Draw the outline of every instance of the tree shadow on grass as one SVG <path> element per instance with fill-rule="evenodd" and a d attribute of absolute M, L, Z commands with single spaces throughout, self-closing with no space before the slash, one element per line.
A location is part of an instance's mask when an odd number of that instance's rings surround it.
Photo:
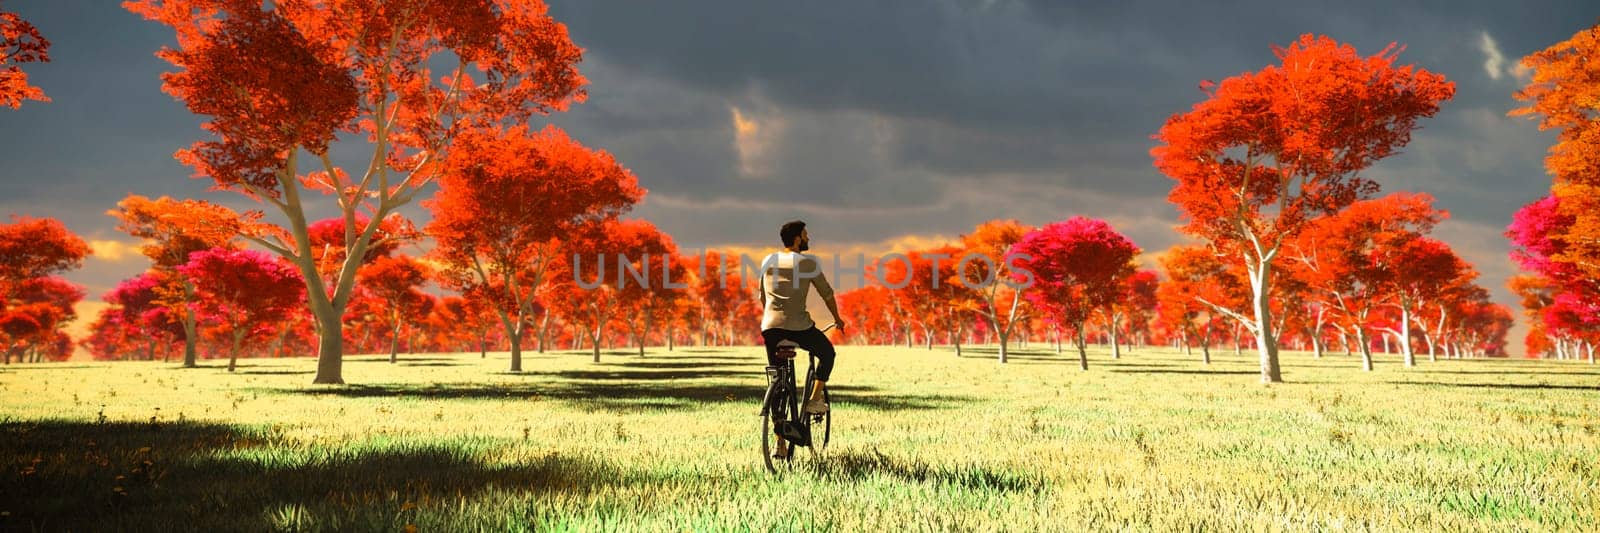
<path fill-rule="evenodd" d="M 468 446 L 391 444 L 384 448 L 314 448 L 287 442 L 268 431 L 237 426 L 201 423 L 105 423 L 51 420 L 0 423 L 0 471 L 9 479 L 0 485 L 0 505 L 11 514 L 0 518 L 0 530 L 184 530 L 207 531 L 297 529 L 392 530 L 403 526 L 405 503 L 453 502 L 490 489 L 569 494 L 602 487 L 656 482 L 649 474 L 597 459 L 553 454 L 514 464 L 490 463 Z M 272 517 L 297 509 L 302 522 L 275 522 Z"/>
<path fill-rule="evenodd" d="M 407 357 L 403 355 L 397 359 L 401 363 L 420 362 L 459 362 L 462 358 L 448 357 Z M 363 363 L 389 363 L 388 355 L 374 358 L 345 358 L 344 362 Z"/>
<path fill-rule="evenodd" d="M 759 379 L 765 373 L 759 368 L 744 371 L 724 370 L 700 370 L 692 369 L 657 371 L 637 371 L 619 370 L 615 371 L 595 370 L 575 370 L 559 371 L 549 374 L 568 379 L 595 380 L 659 380 L 697 379 L 719 377 L 737 377 Z"/>
<path fill-rule="evenodd" d="M 759 373 L 765 365 L 765 360 L 760 358 L 750 358 L 741 363 L 727 362 L 701 362 L 679 361 L 633 361 L 619 362 L 615 361 L 609 362 L 602 361 L 599 365 L 639 369 L 702 369 L 718 367 L 735 367 L 750 368 Z"/>
<path fill-rule="evenodd" d="M 1036 492 L 1045 489 L 1045 483 L 1039 476 L 1024 472 L 996 471 L 980 465 L 934 466 L 916 459 L 891 456 L 872 448 L 867 450 L 850 449 L 839 451 L 830 450 L 813 460 L 803 463 L 806 470 L 819 477 L 832 480 L 859 481 L 880 475 L 908 482 L 958 485 L 970 489 L 1012 492 Z"/>
<path fill-rule="evenodd" d="M 284 370 L 238 370 L 233 374 L 244 375 L 307 375 L 314 374 L 314 371 Z"/>
<path fill-rule="evenodd" d="M 1200 375 L 1259 375 L 1260 371 L 1230 370 L 1181 369 L 1126 369 L 1112 368 L 1108 371 L 1116 373 L 1141 374 L 1177 374 Z"/>
<path fill-rule="evenodd" d="M 1530 390 L 1570 390 L 1600 392 L 1600 385 L 1572 385 L 1525 383 L 1462 383 L 1440 382 L 1396 381 L 1389 381 L 1383 383 L 1397 385 L 1436 386 L 1470 388 L 1515 389 Z"/>
<path fill-rule="evenodd" d="M 1419 366 L 1415 371 L 1420 375 L 1433 374 L 1446 374 L 1488 377 L 1507 376 L 1527 377 L 1562 376 L 1600 376 L 1600 372 L 1589 372 L 1557 370 L 1553 371 L 1513 369 L 1469 371 L 1447 370 L 1436 370 Z"/>
<path fill-rule="evenodd" d="M 277 394 L 344 397 L 349 398 L 404 398 L 480 400 L 556 400 L 570 402 L 582 407 L 618 412 L 629 412 L 644 408 L 696 409 L 715 404 L 740 403 L 757 410 L 766 390 L 765 380 L 753 378 L 740 383 L 681 383 L 667 380 L 627 381 L 567 381 L 552 383 L 517 383 L 477 384 L 473 383 L 356 385 L 336 387 L 286 388 L 254 388 L 249 391 Z M 876 411 L 913 410 L 955 408 L 961 403 L 973 401 L 969 397 L 937 394 L 895 395 L 879 394 L 876 387 L 831 383 L 828 387 L 835 404 Z"/>
<path fill-rule="evenodd" d="M 0 372 L 8 371 L 51 370 L 82 369 L 99 368 L 103 368 L 95 365 L 69 365 L 54 363 L 17 363 L 13 362 L 12 364 L 0 366 Z M 30 365 L 28 366 L 18 366 L 20 365 Z"/>

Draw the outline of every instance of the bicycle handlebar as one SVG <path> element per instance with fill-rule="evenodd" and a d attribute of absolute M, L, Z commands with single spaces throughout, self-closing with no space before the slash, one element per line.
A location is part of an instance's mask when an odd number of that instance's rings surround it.
<path fill-rule="evenodd" d="M 826 332 L 831 329 L 837 326 L 837 322 L 833 323 L 832 323 L 825 327 L 820 330 L 820 331 L 825 333 Z"/>

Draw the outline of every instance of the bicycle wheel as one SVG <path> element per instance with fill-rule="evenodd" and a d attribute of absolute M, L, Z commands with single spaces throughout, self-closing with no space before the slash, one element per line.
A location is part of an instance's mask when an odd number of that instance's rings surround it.
<path fill-rule="evenodd" d="M 814 453 L 820 453 L 824 452 L 828 444 L 831 433 L 831 403 L 827 389 L 824 387 L 823 395 L 824 402 L 830 405 L 829 411 L 819 416 L 822 427 L 822 437 L 819 446 L 813 438 Z"/>
<path fill-rule="evenodd" d="M 786 401 L 781 386 L 775 383 L 768 390 L 762 411 L 761 422 L 762 444 L 761 448 L 763 460 L 767 469 L 771 473 L 777 473 L 780 466 L 786 469 L 792 465 L 792 458 L 794 454 L 794 446 L 789 446 L 789 456 L 781 460 L 773 457 L 776 446 L 776 426 L 775 421 L 782 421 L 786 419 Z"/>
<path fill-rule="evenodd" d="M 811 437 L 810 449 L 812 454 L 819 454 L 825 451 L 831 432 L 831 408 L 828 412 L 818 415 L 806 413 L 803 418 L 807 426 L 808 433 Z M 806 378 L 805 398 L 809 398 L 810 387 L 814 386 L 814 369 L 809 369 Z M 824 387 L 823 392 L 824 403 L 829 403 L 828 391 Z M 819 424 L 822 431 L 820 442 L 817 438 L 816 430 Z"/>

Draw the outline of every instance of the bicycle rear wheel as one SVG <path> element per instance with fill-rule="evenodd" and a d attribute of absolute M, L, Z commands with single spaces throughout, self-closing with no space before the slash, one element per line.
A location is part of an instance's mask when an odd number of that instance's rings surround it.
<path fill-rule="evenodd" d="M 776 451 L 776 426 L 775 422 L 787 419 L 786 401 L 779 385 L 775 384 L 768 389 L 762 411 L 761 422 L 762 444 L 761 449 L 763 460 L 767 469 L 771 473 L 777 473 L 780 468 L 791 469 L 795 446 L 788 446 L 788 456 L 782 459 L 774 458 L 772 454 Z"/>

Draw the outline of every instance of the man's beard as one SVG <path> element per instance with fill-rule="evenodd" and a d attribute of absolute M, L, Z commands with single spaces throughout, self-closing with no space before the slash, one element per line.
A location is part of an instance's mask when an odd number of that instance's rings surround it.
<path fill-rule="evenodd" d="M 809 248 L 809 241 L 802 241 L 797 250 L 801 252 L 807 251 Z"/>

